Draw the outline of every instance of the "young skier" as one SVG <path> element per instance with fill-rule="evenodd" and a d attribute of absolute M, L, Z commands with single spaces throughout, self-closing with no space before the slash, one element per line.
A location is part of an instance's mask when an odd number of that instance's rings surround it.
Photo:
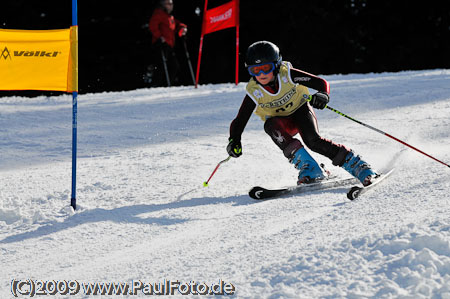
<path fill-rule="evenodd" d="M 368 186 L 376 174 L 367 163 L 347 147 L 319 136 L 317 120 L 312 107 L 323 110 L 329 102 L 329 85 L 327 81 L 316 76 L 294 68 L 289 62 L 283 61 L 278 47 L 273 43 L 266 41 L 258 41 L 249 46 L 246 55 L 245 64 L 252 77 L 246 87 L 246 95 L 242 103 L 237 116 L 230 125 L 230 135 L 227 151 L 230 156 L 237 158 L 242 155 L 241 136 L 253 111 L 264 121 L 264 130 L 282 151 L 285 156 L 299 171 L 297 184 L 307 184 L 326 178 L 324 171 L 307 151 L 301 141 L 292 136 L 299 133 L 305 145 L 311 150 L 331 159 L 333 165 L 342 167 L 361 182 L 364 186 Z M 309 94 L 308 87 L 318 91 L 312 96 L 311 101 L 307 101 Z"/>

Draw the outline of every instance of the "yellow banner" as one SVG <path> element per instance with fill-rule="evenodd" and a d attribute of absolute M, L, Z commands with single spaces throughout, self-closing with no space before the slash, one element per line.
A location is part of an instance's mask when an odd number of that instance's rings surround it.
<path fill-rule="evenodd" d="M 78 91 L 78 42 L 77 25 L 68 29 L 54 30 L 18 30 L 0 29 L 0 90 L 36 90 L 65 91 L 67 92 Z"/>

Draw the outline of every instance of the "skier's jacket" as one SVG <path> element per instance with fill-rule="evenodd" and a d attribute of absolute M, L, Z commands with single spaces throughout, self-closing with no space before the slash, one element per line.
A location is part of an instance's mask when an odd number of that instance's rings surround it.
<path fill-rule="evenodd" d="M 165 41 L 172 49 L 175 45 L 175 33 L 180 34 L 183 29 L 188 27 L 176 19 L 171 15 L 167 13 L 164 9 L 160 8 L 156 8 L 153 13 L 150 19 L 149 24 L 149 29 L 152 34 L 152 44 L 156 43 L 161 37 L 164 37 Z"/>
<path fill-rule="evenodd" d="M 277 75 L 277 80 L 279 83 L 279 87 L 276 93 L 272 93 L 256 82 L 255 78 L 251 78 L 246 88 L 247 94 L 255 103 L 257 105 L 255 112 L 264 122 L 268 117 L 279 116 L 287 116 L 293 113 L 301 106 L 305 104 L 309 95 L 308 88 L 292 81 L 290 74 L 291 64 L 288 62 L 282 62 Z"/>
<path fill-rule="evenodd" d="M 271 84 L 264 86 L 260 84 L 252 77 L 246 87 L 247 93 L 242 103 L 237 116 L 232 122 L 230 126 L 230 137 L 234 140 L 240 140 L 245 127 L 253 111 L 264 121 L 268 118 L 275 116 L 286 116 L 290 115 L 307 102 L 305 98 L 309 95 L 308 87 L 329 94 L 330 91 L 328 82 L 325 80 L 312 74 L 293 68 L 290 62 L 283 61 L 273 87 Z"/>

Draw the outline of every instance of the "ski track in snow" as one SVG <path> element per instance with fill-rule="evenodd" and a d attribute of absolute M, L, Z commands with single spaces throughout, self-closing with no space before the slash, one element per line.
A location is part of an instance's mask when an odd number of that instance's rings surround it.
<path fill-rule="evenodd" d="M 75 280 L 82 282 L 130 282 L 134 280 L 153 282 L 174 281 L 216 283 L 221 280 L 231 283 L 236 287 L 235 298 L 450 298 L 450 169 L 390 139 L 327 110 L 316 112 L 322 136 L 352 148 L 379 170 L 396 166 L 396 172 L 378 188 L 353 202 L 347 201 L 344 187 L 261 202 L 250 199 L 246 193 L 255 185 L 271 188 L 294 185 L 297 173 L 265 133 L 258 117 L 252 117 L 242 138 L 244 156 L 222 164 L 206 189 L 202 185 L 219 161 L 225 158 L 229 124 L 236 115 L 245 92 L 245 82 L 235 86 L 231 84 L 203 85 L 196 89 L 189 87 L 162 88 L 80 95 L 78 101 L 78 171 L 77 190 L 78 210 L 70 209 L 71 153 L 71 96 L 26 98 L 18 97 L 0 97 L 0 298 L 10 298 L 12 279 Z M 450 158 L 450 69 L 391 73 L 324 76 L 331 85 L 331 107 L 384 131 L 449 164 Z M 344 171 L 331 165 L 329 160 L 312 153 L 335 174 L 346 176 Z M 76 297 L 87 298 L 81 291 Z"/>

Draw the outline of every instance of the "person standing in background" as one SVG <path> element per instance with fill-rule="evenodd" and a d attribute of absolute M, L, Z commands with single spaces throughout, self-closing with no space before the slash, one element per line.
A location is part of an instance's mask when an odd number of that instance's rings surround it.
<path fill-rule="evenodd" d="M 149 22 L 149 29 L 152 34 L 152 39 L 153 55 L 160 58 L 156 60 L 157 64 L 152 85 L 158 86 L 171 85 L 175 85 L 179 82 L 178 75 L 180 67 L 175 51 L 176 36 L 181 37 L 185 36 L 187 32 L 187 25 L 183 24 L 172 15 L 173 7 L 174 7 L 173 0 L 159 0 L 158 6 L 154 11 Z"/>

